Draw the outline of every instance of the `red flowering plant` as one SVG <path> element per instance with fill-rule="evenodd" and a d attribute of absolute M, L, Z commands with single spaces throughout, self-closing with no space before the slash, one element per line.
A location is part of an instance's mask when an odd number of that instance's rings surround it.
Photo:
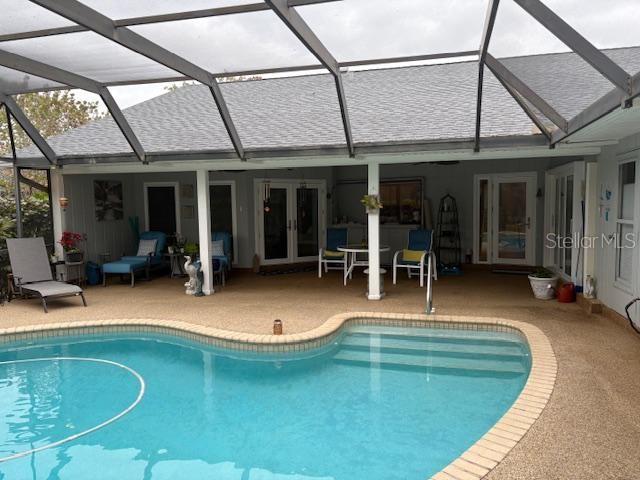
<path fill-rule="evenodd" d="M 81 251 L 78 244 L 85 239 L 83 235 L 79 233 L 64 231 L 59 242 L 62 246 L 65 252 L 70 253 L 75 253 Z"/>

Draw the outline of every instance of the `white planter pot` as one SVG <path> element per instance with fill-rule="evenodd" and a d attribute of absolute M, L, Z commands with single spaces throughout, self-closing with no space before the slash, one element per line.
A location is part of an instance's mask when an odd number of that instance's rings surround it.
<path fill-rule="evenodd" d="M 558 278 L 557 276 L 550 278 L 540 278 L 529 275 L 528 278 L 535 298 L 546 300 L 552 299 L 555 297 Z"/>

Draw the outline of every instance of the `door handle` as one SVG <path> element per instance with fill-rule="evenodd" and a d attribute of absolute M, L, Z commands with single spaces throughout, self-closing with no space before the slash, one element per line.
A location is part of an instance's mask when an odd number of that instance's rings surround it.
<path fill-rule="evenodd" d="M 288 222 L 287 229 L 290 230 L 291 230 L 291 220 L 288 220 Z"/>

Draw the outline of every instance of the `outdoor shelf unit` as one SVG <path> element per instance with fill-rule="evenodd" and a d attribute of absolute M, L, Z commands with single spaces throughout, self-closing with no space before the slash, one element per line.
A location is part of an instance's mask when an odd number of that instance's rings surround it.
<path fill-rule="evenodd" d="M 461 246 L 457 203 L 454 197 L 448 194 L 441 198 L 439 205 L 436 235 L 436 253 L 438 261 L 438 270 L 443 274 L 460 272 Z"/>

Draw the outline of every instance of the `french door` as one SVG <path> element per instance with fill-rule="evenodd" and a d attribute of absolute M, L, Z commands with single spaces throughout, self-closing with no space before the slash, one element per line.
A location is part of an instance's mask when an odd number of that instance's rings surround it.
<path fill-rule="evenodd" d="M 474 223 L 474 259 L 476 263 L 487 263 L 521 265 L 535 265 L 535 206 L 537 174 L 533 173 L 511 174 L 477 175 L 475 179 Z"/>
<path fill-rule="evenodd" d="M 316 260 L 325 230 L 326 188 L 324 181 L 285 180 L 257 180 L 255 185 L 256 211 L 256 238 L 257 252 L 260 257 L 261 264 L 267 265 L 300 262 Z"/>
<path fill-rule="evenodd" d="M 583 195 L 581 186 L 584 178 L 584 162 L 573 162 L 553 169 L 546 172 L 545 203 L 545 238 L 544 265 L 553 270 L 569 281 L 579 281 L 580 266 L 578 262 L 580 237 L 582 230 L 582 207 Z"/>

